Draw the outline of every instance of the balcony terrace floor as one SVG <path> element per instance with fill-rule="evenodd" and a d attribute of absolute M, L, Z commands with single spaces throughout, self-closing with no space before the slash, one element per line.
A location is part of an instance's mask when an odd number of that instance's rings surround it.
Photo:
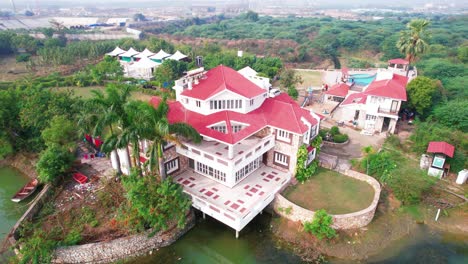
<path fill-rule="evenodd" d="M 195 196 L 200 201 L 207 204 L 203 207 L 222 215 L 233 221 L 254 218 L 246 216 L 252 213 L 258 214 L 268 203 L 264 202 L 269 200 L 289 182 L 290 176 L 289 172 L 283 172 L 273 168 L 263 165 L 232 188 L 230 188 L 207 177 L 199 174 L 191 170 L 189 170 L 175 177 L 174 181 L 182 185 L 185 192 L 192 196 L 192 201 Z M 193 201 L 195 206 L 197 202 Z"/>

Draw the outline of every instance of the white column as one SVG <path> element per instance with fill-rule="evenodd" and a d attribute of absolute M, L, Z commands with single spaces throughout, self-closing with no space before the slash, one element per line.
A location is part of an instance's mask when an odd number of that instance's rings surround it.
<path fill-rule="evenodd" d="M 130 174 L 130 161 L 127 148 L 121 148 L 123 149 L 118 149 L 117 153 L 118 152 L 121 164 L 121 169 L 123 174 L 128 175 Z"/>
<path fill-rule="evenodd" d="M 233 159 L 234 155 L 234 145 L 228 145 L 228 157 L 229 159 Z"/>
<path fill-rule="evenodd" d="M 239 235 L 239 231 L 236 230 L 236 239 L 238 239 Z"/>
<path fill-rule="evenodd" d="M 117 162 L 117 151 L 115 150 L 114 149 L 111 153 L 111 160 L 112 168 L 115 170 L 117 170 L 118 167 Z"/>

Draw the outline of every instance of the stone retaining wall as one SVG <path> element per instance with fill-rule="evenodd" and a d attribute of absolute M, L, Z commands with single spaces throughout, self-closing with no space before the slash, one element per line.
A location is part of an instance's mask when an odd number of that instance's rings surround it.
<path fill-rule="evenodd" d="M 148 237 L 149 232 L 144 233 L 121 238 L 106 242 L 93 243 L 82 245 L 72 246 L 59 248 L 55 251 L 52 263 L 78 263 L 82 264 L 87 263 L 112 263 L 120 260 L 132 258 L 147 254 L 153 250 L 170 245 L 173 243 L 183 235 L 195 225 L 195 217 L 192 210 L 188 216 L 188 220 L 185 228 L 179 229 L 176 227 L 164 232 L 157 232 L 153 237 Z"/>
<path fill-rule="evenodd" d="M 350 141 L 350 139 L 348 139 L 348 140 L 342 143 L 337 143 L 324 140 L 323 139 L 323 144 L 331 146 L 340 146 L 347 145 Z"/>
<path fill-rule="evenodd" d="M 332 215 L 333 219 L 333 223 L 332 227 L 335 229 L 352 229 L 364 227 L 372 221 L 379 200 L 381 189 L 380 185 L 377 180 L 367 175 L 351 170 L 346 170 L 341 173 L 347 176 L 361 181 L 365 181 L 373 187 L 374 191 L 374 197 L 369 207 L 366 208 L 357 212 L 339 215 Z M 273 202 L 273 207 L 276 213 L 292 221 L 299 221 L 303 223 L 312 220 L 314 216 L 314 211 L 303 208 L 291 202 L 280 194 L 278 194 Z"/>

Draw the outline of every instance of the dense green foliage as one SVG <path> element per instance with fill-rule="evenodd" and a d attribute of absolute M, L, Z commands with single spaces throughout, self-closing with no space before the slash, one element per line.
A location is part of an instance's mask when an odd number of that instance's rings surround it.
<path fill-rule="evenodd" d="M 409 108 L 416 110 L 417 113 L 424 116 L 427 112 L 433 105 L 434 97 L 437 91 L 437 82 L 427 77 L 422 76 L 418 76 L 410 82 L 407 86 L 407 95 L 408 99 L 407 104 Z"/>
<path fill-rule="evenodd" d="M 160 230 L 166 230 L 172 223 L 176 223 L 179 228 L 185 227 L 186 215 L 191 204 L 191 202 L 183 192 L 181 185 L 172 182 L 172 179 L 170 178 L 158 183 L 157 178 L 153 176 L 140 177 L 134 170 L 128 177 L 124 177 L 122 181 L 130 209 L 128 211 L 129 214 L 137 214 L 141 227 L 153 229 L 154 233 Z"/>
<path fill-rule="evenodd" d="M 315 159 L 309 164 L 307 164 L 308 156 L 308 151 L 306 145 L 302 145 L 299 149 L 297 155 L 297 161 L 296 172 L 295 176 L 298 181 L 302 183 L 309 179 L 317 171 L 318 165 L 318 156 L 320 152 L 320 147 L 322 143 L 322 137 L 318 136 L 314 138 L 311 144 L 315 149 L 316 153 L 315 154 Z"/>
<path fill-rule="evenodd" d="M 381 183 L 389 187 L 401 202 L 406 205 L 419 203 L 423 194 L 428 191 L 435 182 L 436 178 L 427 175 L 427 171 L 420 170 L 415 163 L 416 162 L 405 157 L 403 151 L 399 148 L 400 144 L 398 137 L 394 136 L 387 138 L 384 148 L 375 153 L 371 146 L 363 149 L 365 156 L 358 165 L 361 171 L 376 178 Z"/>
<path fill-rule="evenodd" d="M 419 154 L 425 153 L 429 142 L 432 141 L 445 141 L 455 146 L 455 153 L 453 158 L 449 158 L 448 162 L 451 166 L 451 172 L 457 172 L 468 167 L 468 152 L 467 154 L 468 146 L 468 138 L 465 133 L 450 126 L 445 126 L 431 119 L 430 119 L 425 122 L 416 122 L 416 128 L 410 138 L 412 142 L 411 149 L 415 152 Z M 459 110 L 463 112 L 463 109 Z"/>
<path fill-rule="evenodd" d="M 343 143 L 349 140 L 349 136 L 346 134 L 341 133 L 341 132 L 337 126 L 334 126 L 330 129 L 324 128 L 319 131 L 319 135 L 325 140 L 330 141 L 336 143 Z"/>
<path fill-rule="evenodd" d="M 313 220 L 308 222 L 304 222 L 304 231 L 308 232 L 312 234 L 320 240 L 324 238 L 331 239 L 337 236 L 336 231 L 331 227 L 333 223 L 333 219 L 332 216 L 327 213 L 324 209 L 320 209 L 315 212 Z"/>
<path fill-rule="evenodd" d="M 52 183 L 56 181 L 58 177 L 62 175 L 69 170 L 74 159 L 74 157 L 69 150 L 65 148 L 58 145 L 52 145 L 42 152 L 36 166 L 39 180 L 44 183 Z"/>
<path fill-rule="evenodd" d="M 59 146 L 63 146 L 67 148 L 72 149 L 75 145 L 75 141 L 78 139 L 76 123 L 68 119 L 64 116 L 54 116 L 50 122 L 49 126 L 42 131 L 42 137 L 44 141 L 46 146 L 50 147 L 55 145 Z"/>
<path fill-rule="evenodd" d="M 434 109 L 434 117 L 438 122 L 447 127 L 451 127 L 460 130 L 465 133 L 468 133 L 468 100 L 464 100 L 458 99 L 460 100 L 455 100 L 447 102 L 447 104 L 442 104 Z"/>
<path fill-rule="evenodd" d="M 166 60 L 158 67 L 157 67 L 154 73 L 154 76 L 159 87 L 169 88 L 173 86 L 173 81 L 179 79 L 187 69 L 188 66 L 186 62 L 173 60 Z"/>

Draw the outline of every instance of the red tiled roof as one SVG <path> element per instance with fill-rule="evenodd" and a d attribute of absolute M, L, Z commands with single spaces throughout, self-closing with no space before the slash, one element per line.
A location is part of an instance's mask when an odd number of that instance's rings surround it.
<path fill-rule="evenodd" d="M 342 97 L 346 97 L 346 96 L 348 93 L 350 86 L 345 83 L 340 83 L 342 84 L 336 84 L 332 86 L 329 90 L 325 92 L 325 94 Z"/>
<path fill-rule="evenodd" d="M 367 99 L 367 94 L 363 93 L 351 93 L 341 104 L 341 106 L 353 104 L 365 104 Z"/>
<path fill-rule="evenodd" d="M 454 146 L 448 143 L 442 141 L 440 142 L 430 142 L 428 146 L 427 151 L 429 153 L 442 153 L 450 157 L 453 157 L 455 148 L 454 147 Z"/>
<path fill-rule="evenodd" d="M 349 71 L 348 68 L 344 67 L 341 69 L 342 74 L 347 75 L 349 75 Z"/>
<path fill-rule="evenodd" d="M 267 98 L 259 108 L 246 114 L 230 111 L 222 111 L 208 115 L 204 115 L 185 109 L 183 105 L 179 102 L 168 102 L 169 107 L 168 120 L 171 123 L 183 122 L 189 124 L 193 127 L 201 134 L 229 144 L 234 144 L 246 138 L 267 126 L 270 126 L 298 134 L 302 134 L 306 132 L 308 128 L 301 119 L 304 119 L 313 125 L 318 123 L 309 111 L 300 107 L 295 101 L 286 94 L 282 94 L 273 98 Z M 223 133 L 210 128 L 208 126 L 225 121 L 227 133 Z M 231 130 L 231 122 L 237 122 L 249 125 L 236 133 Z M 153 104 L 154 107 L 158 106 Z"/>
<path fill-rule="evenodd" d="M 182 92 L 182 95 L 203 100 L 205 100 L 223 91 L 228 90 L 247 98 L 252 98 L 261 95 L 267 91 L 259 87 L 236 71 L 226 66 L 221 65 L 209 70 L 206 74 L 206 78 L 200 79 L 198 84 L 194 84 L 191 90 L 187 89 Z"/>
<path fill-rule="evenodd" d="M 393 64 L 398 64 L 407 65 L 410 63 L 407 60 L 399 58 L 394 59 L 388 60 L 388 63 Z"/>
<path fill-rule="evenodd" d="M 373 81 L 367 88 L 364 92 L 365 94 L 370 95 L 390 98 L 407 101 L 406 86 L 408 79 L 407 77 L 396 74 L 394 74 L 392 78 L 387 80 Z"/>

